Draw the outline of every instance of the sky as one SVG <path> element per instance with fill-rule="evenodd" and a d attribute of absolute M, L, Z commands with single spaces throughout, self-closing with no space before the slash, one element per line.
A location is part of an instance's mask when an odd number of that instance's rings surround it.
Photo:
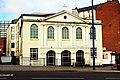
<path fill-rule="evenodd" d="M 76 7 L 80 8 L 84 7 L 91 6 L 91 0 L 0 0 L 0 21 L 10 21 L 17 18 L 22 14 L 29 14 L 35 12 L 39 12 L 50 13 L 54 13 L 62 11 L 65 8 L 62 6 L 66 5 L 67 6 L 67 10 L 70 11 L 74 8 Z M 106 2 L 108 0 L 93 0 L 94 4 L 94 5 Z"/>

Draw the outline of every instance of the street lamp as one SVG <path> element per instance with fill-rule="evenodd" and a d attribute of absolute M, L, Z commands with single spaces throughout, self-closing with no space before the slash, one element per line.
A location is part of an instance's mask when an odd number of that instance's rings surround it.
<path fill-rule="evenodd" d="M 95 48 L 94 35 L 94 13 L 93 8 L 94 10 L 93 1 L 93 0 L 92 1 L 92 43 L 93 49 L 92 47 L 93 51 L 92 49 L 93 62 L 93 70 L 95 70 Z"/>

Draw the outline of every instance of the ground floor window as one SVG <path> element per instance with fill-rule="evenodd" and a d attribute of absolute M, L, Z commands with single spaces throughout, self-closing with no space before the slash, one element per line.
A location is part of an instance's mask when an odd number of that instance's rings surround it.
<path fill-rule="evenodd" d="M 33 60 L 38 60 L 38 48 L 30 48 L 30 59 Z"/>
<path fill-rule="evenodd" d="M 94 55 L 95 53 L 95 57 L 97 57 L 97 48 L 94 48 L 94 53 L 95 51 Z M 91 59 L 93 56 L 93 48 L 91 48 Z"/>

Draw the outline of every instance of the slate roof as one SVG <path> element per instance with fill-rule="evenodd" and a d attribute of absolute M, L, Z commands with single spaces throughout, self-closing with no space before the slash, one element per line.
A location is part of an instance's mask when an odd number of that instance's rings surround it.
<path fill-rule="evenodd" d="M 35 16 L 38 17 L 36 16 L 41 17 L 47 17 L 51 15 L 54 15 L 56 13 L 50 13 L 48 14 L 23 14 L 20 16 Z"/>
<path fill-rule="evenodd" d="M 80 12 L 91 10 L 92 10 L 92 6 L 87 6 L 89 7 L 78 8 L 77 11 Z M 93 8 L 94 9 L 95 9 L 102 4 L 96 4 L 98 5 L 94 5 Z"/>
<path fill-rule="evenodd" d="M 12 24 L 18 23 L 17 22 L 19 19 L 20 18 L 24 16 L 28 16 L 37 17 L 47 17 L 55 14 L 57 13 L 53 13 L 41 14 L 36 14 L 32 13 L 34 14 L 21 14 L 19 18 L 17 19 L 12 20 L 11 23 Z"/>

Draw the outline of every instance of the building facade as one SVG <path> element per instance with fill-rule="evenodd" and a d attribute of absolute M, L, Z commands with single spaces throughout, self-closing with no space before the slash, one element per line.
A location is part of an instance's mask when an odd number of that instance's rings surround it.
<path fill-rule="evenodd" d="M 92 21 L 91 20 L 83 19 L 76 14 L 64 10 L 62 11 L 57 13 L 49 14 L 22 14 L 19 18 L 15 25 L 16 29 L 15 35 L 17 40 L 14 42 L 13 43 L 15 44 L 15 50 L 18 49 L 14 54 L 19 57 L 20 61 L 20 65 L 27 65 L 46 66 L 64 66 L 73 65 L 73 63 L 76 63 L 76 65 L 83 65 L 83 64 L 92 66 L 93 62 L 92 53 L 92 27 L 91 29 L 92 23 L 91 25 Z M 99 20 L 95 20 L 95 24 L 94 28 L 95 32 L 95 45 L 96 43 L 95 49 L 95 53 L 96 65 L 102 65 L 102 30 L 101 21 Z M 11 47 L 8 47 L 8 55 L 11 55 Z M 9 39 L 8 37 L 8 42 L 11 42 L 6 44 L 9 45 L 13 45 L 11 44 L 13 42 Z M 12 34 L 11 30 L 8 30 L 8 34 Z M 13 24 L 9 25 L 12 26 L 13 26 Z M 9 27 L 9 29 L 11 28 L 13 27 Z M 19 53 L 17 54 L 16 52 L 17 52 Z"/>
<path fill-rule="evenodd" d="M 18 36 L 17 32 L 16 28 L 17 28 L 15 23 L 11 23 L 7 30 L 7 33 L 6 46 L 7 44 L 6 48 L 6 52 L 7 54 L 5 55 L 10 56 L 18 56 L 18 43 L 17 34 Z"/>
<path fill-rule="evenodd" d="M 118 0 L 109 0 L 105 3 L 104 3 L 98 7 L 96 9 L 96 18 L 97 20 L 101 20 L 103 24 L 102 23 L 103 27 L 102 29 L 103 29 L 102 33 L 103 31 L 102 35 L 103 33 L 103 47 L 104 47 L 108 50 L 114 51 L 118 53 L 120 53 L 120 5 Z"/>
<path fill-rule="evenodd" d="M 108 51 L 114 51 L 118 53 L 120 53 L 120 5 L 118 0 L 108 0 L 104 3 L 98 4 L 99 5 L 94 5 L 94 9 L 95 19 L 97 20 L 101 20 L 102 22 L 102 37 L 103 41 L 102 39 L 104 49 Z M 82 8 L 76 8 L 77 12 L 80 16 L 81 17 L 85 18 L 86 19 L 91 19 L 92 14 L 91 11 L 92 7 L 90 6 Z"/>
<path fill-rule="evenodd" d="M 0 56 L 6 55 L 5 54 L 6 50 L 6 46 L 5 41 L 6 43 L 6 38 L 0 38 Z"/>
<path fill-rule="evenodd" d="M 6 38 L 6 33 L 7 29 L 10 24 L 10 22 L 8 21 L 0 21 L 0 37 L 5 38 Z"/>
<path fill-rule="evenodd" d="M 0 21 L 0 56 L 1 56 L 5 55 L 6 51 L 6 36 L 7 32 L 6 34 L 7 29 L 10 24 L 10 22 L 8 21 Z"/>

